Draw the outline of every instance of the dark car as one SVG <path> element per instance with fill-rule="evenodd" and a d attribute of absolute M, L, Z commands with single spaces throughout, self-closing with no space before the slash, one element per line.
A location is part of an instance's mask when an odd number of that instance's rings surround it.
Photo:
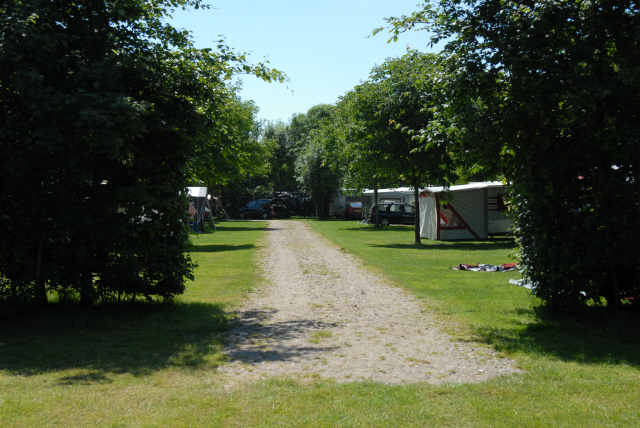
<path fill-rule="evenodd" d="M 392 203 L 387 203 L 383 204 L 379 204 L 371 208 L 369 214 L 369 223 L 375 223 L 376 221 L 375 213 L 377 207 L 378 218 L 378 222 L 384 226 L 388 226 L 390 224 L 414 224 L 415 220 L 415 210 L 413 206 L 408 204 Z"/>
<path fill-rule="evenodd" d="M 285 218 L 289 217 L 289 212 L 287 206 L 282 201 L 270 199 L 258 199 L 248 202 L 240 211 L 240 218 L 247 219 L 252 219 Z"/>

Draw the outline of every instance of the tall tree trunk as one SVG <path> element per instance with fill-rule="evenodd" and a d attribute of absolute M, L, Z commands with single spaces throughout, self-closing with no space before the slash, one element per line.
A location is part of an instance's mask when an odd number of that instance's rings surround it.
<path fill-rule="evenodd" d="M 377 208 L 378 202 L 378 186 L 377 181 L 374 185 L 374 191 L 373 212 L 374 217 L 372 220 L 374 221 L 375 227 L 379 227 L 380 226 L 379 222 L 378 207 Z"/>
<path fill-rule="evenodd" d="M 92 305 L 95 301 L 95 297 L 91 275 L 89 274 L 82 274 L 80 280 L 80 296 L 81 300 L 80 302 L 81 306 L 87 307 Z"/>
<path fill-rule="evenodd" d="M 44 238 L 41 237 L 38 243 L 37 255 L 36 256 L 35 271 L 36 299 L 37 303 L 42 304 L 47 304 L 48 302 L 46 291 L 45 283 L 44 279 L 42 275 L 42 262 L 44 247 Z"/>
<path fill-rule="evenodd" d="M 414 243 L 417 245 L 421 245 L 420 228 L 419 200 L 419 183 L 417 177 L 414 175 L 413 185 L 414 189 L 414 208 L 415 212 L 414 227 L 414 239 L 415 237 Z"/>

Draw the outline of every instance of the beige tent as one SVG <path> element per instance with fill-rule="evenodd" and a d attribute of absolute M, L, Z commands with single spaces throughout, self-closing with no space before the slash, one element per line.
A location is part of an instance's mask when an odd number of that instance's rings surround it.
<path fill-rule="evenodd" d="M 453 186 L 448 188 L 438 187 L 428 187 L 420 192 L 420 237 L 435 240 L 475 240 L 485 239 L 492 234 L 501 234 L 510 232 L 513 226 L 511 221 L 506 215 L 506 210 L 503 200 L 505 185 L 500 182 L 474 182 L 469 184 Z"/>

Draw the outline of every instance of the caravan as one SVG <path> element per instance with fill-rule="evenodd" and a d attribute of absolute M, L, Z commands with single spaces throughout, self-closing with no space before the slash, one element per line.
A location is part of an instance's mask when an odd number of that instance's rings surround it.
<path fill-rule="evenodd" d="M 489 235 L 509 233 L 513 226 L 512 222 L 507 216 L 503 197 L 505 193 L 505 185 L 501 182 L 474 182 L 469 184 L 452 186 L 448 188 L 438 187 L 428 187 L 420 192 L 420 237 L 435 240 L 475 240 L 487 239 Z"/>

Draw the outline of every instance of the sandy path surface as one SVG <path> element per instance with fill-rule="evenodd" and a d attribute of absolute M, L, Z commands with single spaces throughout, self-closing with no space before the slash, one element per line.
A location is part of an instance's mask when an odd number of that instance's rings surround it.
<path fill-rule="evenodd" d="M 394 287 L 364 268 L 356 258 L 344 253 L 308 228 L 302 221 L 272 220 L 263 252 L 264 271 L 269 284 L 251 293 L 245 305 L 238 313 L 237 323 L 230 333 L 229 343 L 225 351 L 231 362 L 220 367 L 220 372 L 228 376 L 228 385 L 271 377 L 285 376 L 306 379 L 328 378 L 341 382 L 367 380 L 393 384 L 424 382 L 438 384 L 446 382 L 476 382 L 517 371 L 510 360 L 498 357 L 487 347 L 480 344 L 456 342 L 444 333 L 435 318 L 424 311 L 417 299 L 401 289 Z"/>

